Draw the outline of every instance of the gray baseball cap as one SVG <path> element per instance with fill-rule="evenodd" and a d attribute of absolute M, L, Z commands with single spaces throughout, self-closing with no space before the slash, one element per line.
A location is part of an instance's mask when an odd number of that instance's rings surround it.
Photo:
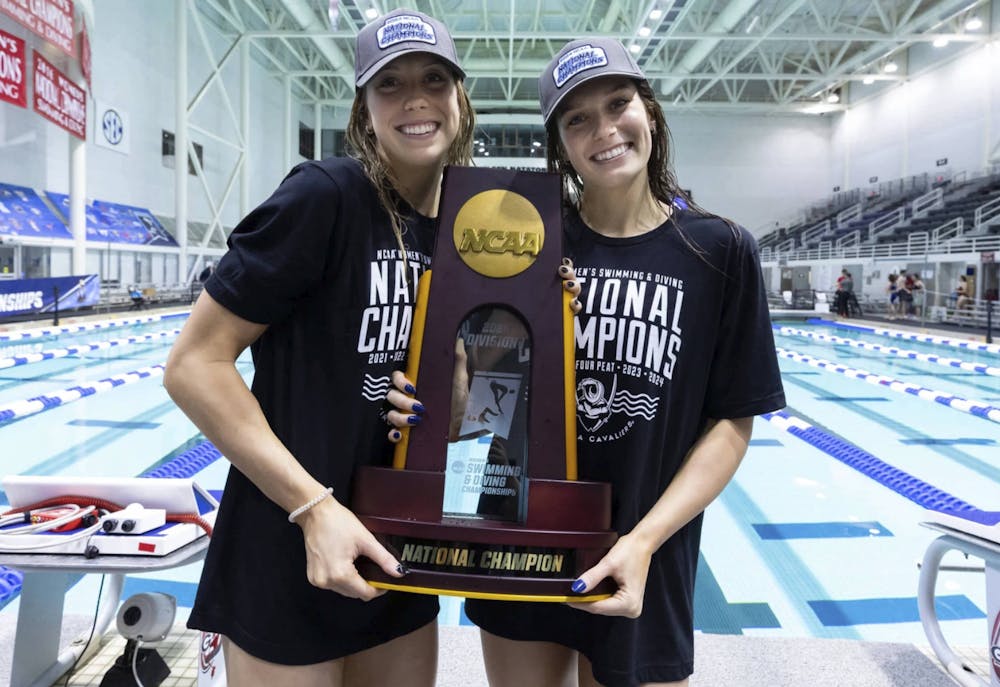
<path fill-rule="evenodd" d="M 371 22 L 361 29 L 356 38 L 355 65 L 356 87 L 361 88 L 382 68 L 395 59 L 405 54 L 421 52 L 438 56 L 456 70 L 464 80 L 465 73 L 459 64 L 453 39 L 443 23 L 419 11 L 406 9 L 397 9 Z"/>
<path fill-rule="evenodd" d="M 627 49 L 618 40 L 601 37 L 592 37 L 572 41 L 564 46 L 546 67 L 539 79 L 539 94 L 543 119 L 546 124 L 562 100 L 578 86 L 592 79 L 612 75 L 626 76 L 641 80 L 647 79 Z"/>

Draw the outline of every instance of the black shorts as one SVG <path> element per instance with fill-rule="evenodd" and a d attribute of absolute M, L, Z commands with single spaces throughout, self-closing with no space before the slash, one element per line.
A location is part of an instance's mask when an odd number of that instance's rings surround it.
<path fill-rule="evenodd" d="M 669 629 L 663 623 L 667 622 L 663 616 L 646 606 L 641 619 L 601 616 L 574 609 L 564 604 L 549 603 L 490 601 L 468 599 L 465 606 L 466 615 L 478 626 L 489 633 L 512 640 L 553 642 L 576 650 L 591 662 L 594 678 L 606 687 L 632 687 L 651 682 L 671 682 L 685 679 L 693 673 L 693 630 L 691 626 Z"/>
<path fill-rule="evenodd" d="M 513 640 L 554 642 L 578 651 L 591 662 L 594 678 L 607 687 L 631 687 L 650 682 L 672 682 L 688 678 L 694 671 L 694 636 L 693 599 L 700 533 L 700 517 L 669 539 L 652 557 L 648 574 L 642 615 L 636 619 L 596 615 L 559 603 L 549 603 L 466 600 L 465 611 L 470 620 L 491 634 Z"/>

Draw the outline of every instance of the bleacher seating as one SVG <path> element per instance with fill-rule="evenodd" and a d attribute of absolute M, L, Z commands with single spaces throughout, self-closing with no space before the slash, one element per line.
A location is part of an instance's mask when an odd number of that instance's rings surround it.
<path fill-rule="evenodd" d="M 759 246 L 773 251 L 784 252 L 790 249 L 816 249 L 825 245 L 836 247 L 851 245 L 897 244 L 915 240 L 932 244 L 959 235 L 973 237 L 977 236 L 1000 235 L 1000 176 L 989 176 L 959 183 L 946 178 L 928 186 L 915 184 L 890 196 L 873 194 L 854 203 L 835 205 L 832 201 L 820 211 L 812 210 L 805 221 L 788 227 L 781 227 L 759 238 Z M 923 198 L 930 201 L 930 210 L 921 210 L 914 214 L 914 201 Z M 938 188 L 939 197 L 926 198 L 925 194 Z"/>
<path fill-rule="evenodd" d="M 930 210 L 920 217 L 912 217 L 892 232 L 879 237 L 879 243 L 889 243 L 905 241 L 912 235 L 925 232 L 933 242 L 933 232 L 961 219 L 961 234 L 974 236 L 1000 233 L 1000 226 L 988 223 L 980 227 L 976 227 L 976 210 L 1000 197 L 1000 180 L 991 180 L 987 178 L 954 186 L 943 196 L 940 206 Z"/>

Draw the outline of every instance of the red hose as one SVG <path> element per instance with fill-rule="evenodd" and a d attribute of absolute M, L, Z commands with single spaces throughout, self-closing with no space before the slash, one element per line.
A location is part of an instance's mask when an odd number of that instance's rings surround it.
<path fill-rule="evenodd" d="M 0 514 L 0 517 L 37 509 L 60 505 L 73 504 L 83 507 L 92 505 L 107 512 L 114 512 L 124 510 L 122 505 L 107 500 L 89 496 L 65 495 L 46 499 L 38 502 L 12 509 Z M 212 526 L 198 514 L 176 513 L 168 513 L 165 518 L 169 522 L 183 522 L 197 525 L 206 532 L 209 537 L 212 533 Z"/>

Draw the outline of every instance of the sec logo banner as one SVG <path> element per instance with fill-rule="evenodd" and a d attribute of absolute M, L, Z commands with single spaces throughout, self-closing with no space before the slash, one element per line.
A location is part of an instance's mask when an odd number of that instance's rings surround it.
<path fill-rule="evenodd" d="M 96 101 L 95 106 L 95 121 L 93 135 L 93 141 L 95 145 L 124 154 L 130 154 L 130 130 L 128 113 L 121 108 L 105 102 Z"/>

